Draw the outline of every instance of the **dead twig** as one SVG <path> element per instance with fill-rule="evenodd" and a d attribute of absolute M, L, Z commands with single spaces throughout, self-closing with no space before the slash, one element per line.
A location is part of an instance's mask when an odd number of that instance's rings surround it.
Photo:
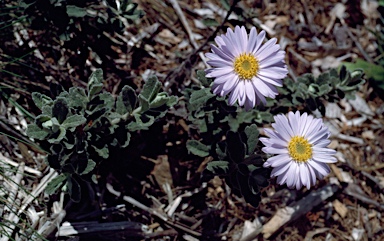
<path fill-rule="evenodd" d="M 347 187 L 343 189 L 343 192 L 348 195 L 353 197 L 360 201 L 374 206 L 379 209 L 384 210 L 384 204 L 380 204 L 380 203 L 367 196 L 361 188 L 357 185 L 353 183 L 349 183 Z"/>
<path fill-rule="evenodd" d="M 4 156 L 1 152 L 0 154 L 0 160 L 3 161 L 9 165 L 13 166 L 15 167 L 19 165 L 19 163 L 15 162 L 9 158 Z M 25 172 L 36 175 L 37 177 L 41 177 L 42 175 L 43 174 L 39 171 L 30 167 L 26 166 L 25 165 L 24 170 Z"/>
<path fill-rule="evenodd" d="M 196 61 L 197 59 L 196 55 L 201 52 L 204 47 L 214 38 L 227 21 L 232 12 L 234 11 L 235 7 L 240 0 L 233 0 L 233 2 L 225 17 L 220 26 L 218 26 L 212 34 L 206 40 L 203 44 L 192 52 L 178 67 L 171 71 L 170 72 L 166 77 L 164 81 L 165 82 L 169 81 L 169 84 L 164 88 L 167 92 L 175 82 L 176 83 L 178 79 L 185 79 L 182 77 L 189 76 L 184 73 L 186 69 L 191 68 Z"/>
<path fill-rule="evenodd" d="M 196 49 L 198 48 L 198 44 L 197 44 L 193 35 L 193 33 L 184 14 L 181 9 L 179 4 L 178 4 L 177 0 L 168 0 L 172 5 L 182 24 L 186 31 L 190 41 L 190 42 L 195 50 Z M 207 63 L 203 60 L 205 59 L 203 53 L 201 52 L 198 53 L 204 64 L 208 67 Z"/>
<path fill-rule="evenodd" d="M 190 229 L 190 228 L 183 225 L 174 221 L 169 219 L 165 213 L 157 210 L 151 209 L 153 208 L 148 207 L 129 196 L 123 196 L 123 200 L 128 202 L 137 207 L 151 214 L 152 215 L 157 217 L 165 222 L 165 223 L 174 228 L 177 229 L 184 231 L 184 232 L 196 237 L 201 237 L 201 233 L 195 231 Z M 121 196 L 121 192 L 114 190 L 111 184 L 107 183 L 106 186 L 108 191 L 114 195 L 117 196 Z"/>
<path fill-rule="evenodd" d="M 61 237 L 66 236 L 70 236 L 82 234 L 89 234 L 103 232 L 123 232 L 130 236 L 140 237 L 144 237 L 147 227 L 140 223 L 128 221 L 113 222 L 101 223 L 95 222 L 64 222 L 58 230 L 56 235 Z"/>
<path fill-rule="evenodd" d="M 263 233 L 264 238 L 268 238 L 274 234 L 278 230 L 290 222 L 291 222 L 304 215 L 325 200 L 332 196 L 338 191 L 339 187 L 336 185 L 328 184 L 322 188 L 311 192 L 305 197 L 293 204 L 284 208 L 279 209 L 273 217 L 263 227 L 261 233 Z M 258 232 L 254 232 L 240 240 L 243 241 L 247 241 L 252 240 L 258 236 Z"/>

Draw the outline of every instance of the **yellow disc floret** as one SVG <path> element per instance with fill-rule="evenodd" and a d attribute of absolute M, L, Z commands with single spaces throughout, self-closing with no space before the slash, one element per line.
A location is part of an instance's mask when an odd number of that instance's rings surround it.
<path fill-rule="evenodd" d="M 293 159 L 298 162 L 307 162 L 312 156 L 312 145 L 304 138 L 300 136 L 295 136 L 289 141 L 288 146 L 288 150 L 289 154 L 292 158 Z"/>
<path fill-rule="evenodd" d="M 256 76 L 259 69 L 259 63 L 257 59 L 255 58 L 253 54 L 245 53 L 235 58 L 234 63 L 234 69 L 240 78 L 244 80 L 248 80 L 252 79 L 252 77 Z"/>

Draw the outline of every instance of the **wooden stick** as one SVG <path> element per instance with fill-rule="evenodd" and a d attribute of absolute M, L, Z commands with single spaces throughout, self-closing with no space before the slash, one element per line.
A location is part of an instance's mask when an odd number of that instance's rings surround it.
<path fill-rule="evenodd" d="M 123 196 L 123 200 L 127 201 L 133 205 L 138 207 L 143 210 L 161 219 L 162 220 L 167 224 L 172 227 L 183 231 L 187 233 L 196 237 L 201 237 L 202 234 L 196 231 L 192 230 L 188 227 L 169 219 L 165 213 L 163 212 L 158 211 L 144 205 L 131 197 L 127 196 Z M 116 196 L 120 197 L 122 193 L 115 190 L 114 190 L 111 184 L 107 183 L 106 186 L 108 191 Z"/>
<path fill-rule="evenodd" d="M 264 238 L 267 239 L 272 236 L 275 232 L 289 223 L 297 219 L 311 210 L 325 200 L 332 196 L 338 191 L 339 187 L 337 185 L 329 184 L 322 188 L 311 192 L 306 196 L 297 202 L 290 205 L 284 208 L 279 209 L 276 213 L 262 228 L 261 233 L 263 233 Z M 259 233 L 260 230 L 256 230 L 257 232 L 252 233 L 240 240 L 242 241 L 249 241 L 255 239 Z"/>
<path fill-rule="evenodd" d="M 1 152 L 0 155 L 0 161 L 3 161 L 8 164 L 15 167 L 19 165 L 20 164 L 16 162 L 7 157 L 5 157 Z M 25 165 L 24 171 L 28 173 L 33 174 L 39 177 L 43 176 L 41 175 L 43 174 L 39 171 L 30 167 L 26 166 Z"/>
<path fill-rule="evenodd" d="M 110 222 L 106 223 L 90 222 L 72 222 L 74 223 L 65 222 L 62 224 L 57 233 L 56 236 L 69 236 L 81 234 L 86 234 L 110 231 L 119 232 L 117 231 L 131 232 L 137 234 L 134 236 L 144 236 L 144 232 L 147 227 L 141 223 L 128 221 L 122 221 L 118 222 Z"/>

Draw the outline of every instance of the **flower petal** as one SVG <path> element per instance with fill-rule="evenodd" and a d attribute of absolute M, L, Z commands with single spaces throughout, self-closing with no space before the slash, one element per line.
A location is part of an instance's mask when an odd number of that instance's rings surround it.
<path fill-rule="evenodd" d="M 245 106 L 245 110 L 249 110 L 261 103 L 267 104 L 266 97 L 275 98 L 278 93 L 276 86 L 282 86 L 282 80 L 288 73 L 287 67 L 284 61 L 285 57 L 285 53 L 276 42 L 275 37 L 263 44 L 266 33 L 262 31 L 258 34 L 255 27 L 252 27 L 248 36 L 245 26 L 235 26 L 234 32 L 231 28 L 227 29 L 226 33 L 215 38 L 216 45 L 211 45 L 211 53 L 204 54 L 209 60 L 206 62 L 213 67 L 205 70 L 207 78 L 215 78 L 212 88 L 213 93 L 222 96 L 229 94 L 228 102 L 231 106 L 237 102 L 239 106 Z M 254 76 L 249 77 L 249 81 L 238 81 L 239 75 L 234 68 L 234 63 L 239 56 L 244 54 L 253 55 L 258 62 L 258 69 Z"/>
<path fill-rule="evenodd" d="M 287 154 L 282 154 L 268 158 L 267 163 L 268 161 L 269 166 L 276 167 L 284 165 L 286 165 L 290 162 L 293 161 L 291 157 Z"/>

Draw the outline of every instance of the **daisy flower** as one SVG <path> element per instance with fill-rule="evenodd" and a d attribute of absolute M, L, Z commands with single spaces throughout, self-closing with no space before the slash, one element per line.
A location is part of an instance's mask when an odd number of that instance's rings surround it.
<path fill-rule="evenodd" d="M 330 173 L 330 169 L 327 163 L 334 163 L 337 161 L 334 155 L 336 151 L 327 147 L 330 143 L 329 137 L 330 133 L 327 127 L 323 124 L 322 120 L 306 114 L 300 115 L 299 110 L 295 113 L 289 112 L 287 117 L 281 114 L 274 117 L 276 123 L 272 124 L 273 129 L 264 129 L 266 134 L 270 138 L 260 138 L 260 141 L 266 146 L 261 149 L 268 154 L 278 154 L 275 156 L 271 157 L 264 163 L 263 167 L 272 167 L 271 177 L 277 177 L 277 182 L 282 186 L 285 182 L 290 189 L 296 187 L 297 191 L 303 186 L 309 188 L 316 183 L 316 178 L 322 179 Z"/>
<path fill-rule="evenodd" d="M 207 63 L 214 68 L 206 69 L 206 77 L 215 78 L 212 88 L 213 93 L 222 96 L 229 94 L 229 104 L 234 105 L 237 101 L 240 106 L 245 106 L 246 110 L 250 109 L 261 102 L 266 103 L 266 97 L 274 98 L 278 94 L 276 86 L 282 86 L 282 79 L 287 75 L 288 71 L 284 61 L 285 52 L 281 50 L 276 38 L 272 38 L 264 44 L 262 44 L 265 37 L 265 31 L 262 31 L 258 34 L 255 27 L 252 27 L 249 37 L 244 26 L 240 27 L 236 26 L 234 32 L 228 27 L 227 33 L 215 38 L 216 46 L 211 44 L 212 53 L 206 53 L 206 57 L 210 59 Z"/>

